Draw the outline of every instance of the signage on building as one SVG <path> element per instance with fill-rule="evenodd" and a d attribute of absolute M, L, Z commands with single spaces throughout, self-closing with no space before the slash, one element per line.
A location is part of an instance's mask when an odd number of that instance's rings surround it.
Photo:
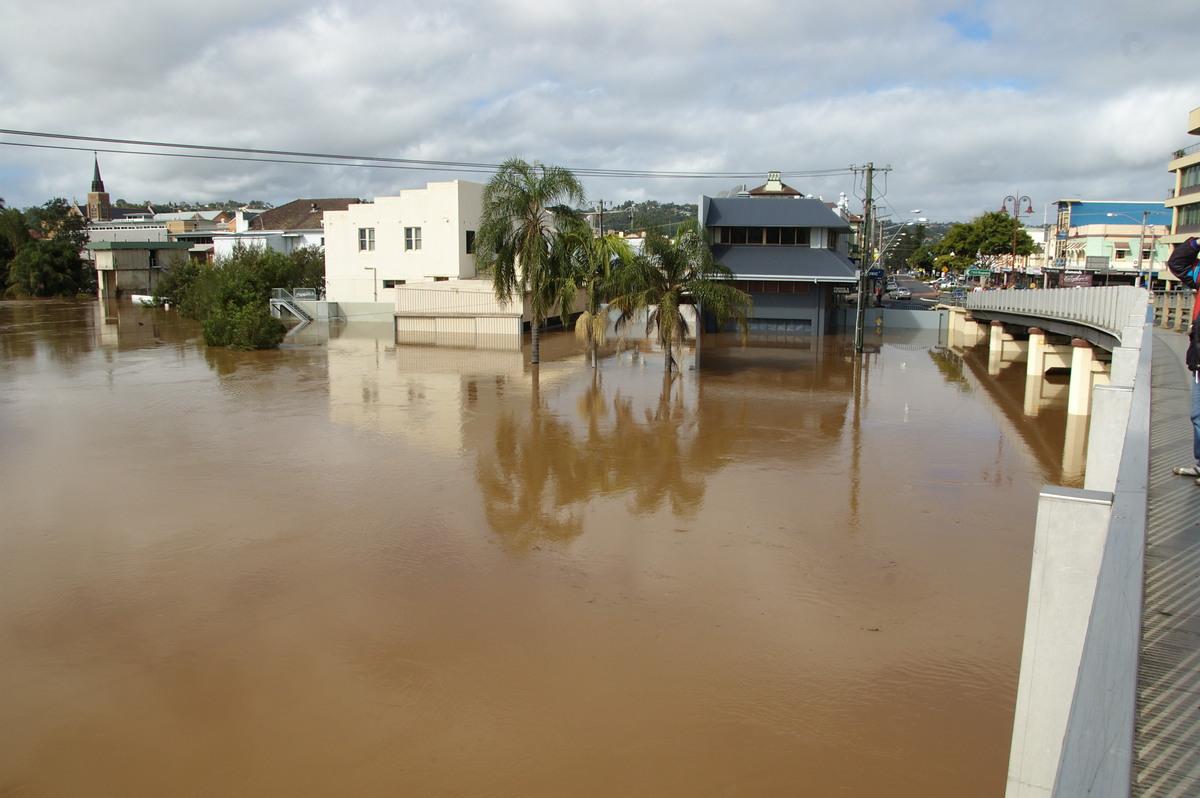
<path fill-rule="evenodd" d="M 1088 287 L 1092 286 L 1092 274 L 1069 272 L 1061 276 L 1060 283 L 1061 287 L 1067 288 L 1070 287 Z"/>
<path fill-rule="evenodd" d="M 1108 256 L 1086 256 L 1084 267 L 1089 270 L 1098 271 L 1107 271 L 1109 268 L 1110 260 Z"/>
<path fill-rule="evenodd" d="M 867 274 L 868 278 L 875 279 L 882 279 L 885 275 L 884 268 L 874 268 L 868 270 Z"/>
<path fill-rule="evenodd" d="M 967 276 L 978 277 L 988 276 L 992 273 L 989 268 L 973 267 L 967 270 Z"/>

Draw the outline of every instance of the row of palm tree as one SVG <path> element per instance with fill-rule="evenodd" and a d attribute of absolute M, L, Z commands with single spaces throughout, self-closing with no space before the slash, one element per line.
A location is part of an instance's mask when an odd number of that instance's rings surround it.
<path fill-rule="evenodd" d="M 539 329 L 556 310 L 565 323 L 570 317 L 580 290 L 586 297 L 585 307 L 576 321 L 576 334 L 586 342 L 592 367 L 598 366 L 598 349 L 604 342 L 609 306 L 618 310 L 617 330 L 646 313 L 646 335 L 656 333 L 665 353 L 664 370 L 672 370 L 675 346 L 681 346 L 689 331 L 683 308 L 691 304 L 712 315 L 720 326 L 735 321 L 745 334 L 751 297 L 728 283 L 733 274 L 714 259 L 702 230 L 695 221 L 682 224 L 673 239 L 653 231 L 647 233 L 642 253 L 634 253 L 626 240 L 616 235 L 594 236 L 584 216 L 575 209 L 585 201 L 583 186 L 569 170 L 514 158 L 505 162 L 484 188 L 482 216 L 476 238 L 475 255 L 477 271 L 490 274 L 499 300 L 528 299 L 531 320 L 531 364 L 539 363 Z"/>

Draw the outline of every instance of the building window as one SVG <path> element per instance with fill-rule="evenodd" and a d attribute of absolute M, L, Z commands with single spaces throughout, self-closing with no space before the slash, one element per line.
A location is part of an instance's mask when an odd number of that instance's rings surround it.
<path fill-rule="evenodd" d="M 1180 172 L 1180 186 L 1181 190 L 1200 186 L 1200 163 L 1183 168 Z M 1182 192 L 1185 193 L 1193 193 L 1191 192 Z"/>
<path fill-rule="evenodd" d="M 359 251 L 373 251 L 375 248 L 374 228 L 359 228 L 358 232 L 359 238 Z"/>
<path fill-rule="evenodd" d="M 421 227 L 405 227 L 405 250 L 421 250 Z"/>
<path fill-rule="evenodd" d="M 394 288 L 400 285 L 403 285 L 407 282 L 404 280 L 392 280 L 386 279 L 382 281 L 382 287 L 386 289 Z"/>
<path fill-rule="evenodd" d="M 475 231 L 471 230 L 466 230 L 465 249 L 466 254 L 474 254 L 475 248 Z"/>
<path fill-rule="evenodd" d="M 811 228 L 779 227 L 727 227 L 716 229 L 716 239 L 715 243 L 776 246 L 810 246 Z"/>

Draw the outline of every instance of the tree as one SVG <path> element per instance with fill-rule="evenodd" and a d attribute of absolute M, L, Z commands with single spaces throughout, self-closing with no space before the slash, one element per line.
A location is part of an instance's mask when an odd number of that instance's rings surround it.
<path fill-rule="evenodd" d="M 565 203 L 583 204 L 585 195 L 581 184 L 569 170 L 510 157 L 487 183 L 482 196 L 482 212 L 475 243 L 475 259 L 478 272 L 491 274 L 497 299 L 509 302 L 528 298 L 531 317 L 531 365 L 539 362 L 539 330 L 551 308 L 560 301 L 564 265 L 552 245 L 559 219 L 565 226 L 580 215 Z"/>
<path fill-rule="evenodd" d="M 269 304 L 272 287 L 294 286 L 293 278 L 301 270 L 308 255 L 300 258 L 260 247 L 248 247 L 238 244 L 229 257 L 218 258 L 214 264 L 189 261 L 175 265 L 162 277 L 156 290 L 156 297 L 174 304 L 182 315 L 200 320 L 206 344 L 234 349 L 272 349 L 278 347 L 286 331 L 285 324 L 270 315 Z"/>
<path fill-rule="evenodd" d="M 970 222 L 954 224 L 941 241 L 932 249 L 939 265 L 960 271 L 980 263 L 990 266 L 1000 256 L 1014 253 L 1019 256 L 1032 254 L 1036 248 L 1033 239 L 1021 229 L 1018 220 L 1001 211 L 984 213 Z"/>
<path fill-rule="evenodd" d="M 15 209 L 0 210 L 0 272 L 3 278 L 7 297 L 29 297 L 73 296 L 94 291 L 94 274 L 79 254 L 87 242 L 86 221 L 63 198 L 55 198 L 38 207 L 27 209 L 23 214 Z"/>
<path fill-rule="evenodd" d="M 78 248 L 69 240 L 48 239 L 35 241 L 23 247 L 8 264 L 7 285 L 6 295 L 14 297 L 67 297 L 94 291 L 94 275 L 80 256 Z"/>
<path fill-rule="evenodd" d="M 586 343 L 593 368 L 598 367 L 598 348 L 604 343 L 608 319 L 604 303 L 612 296 L 614 271 L 630 264 L 634 257 L 628 241 L 618 235 L 593 236 L 589 226 L 581 221 L 571 224 L 555 238 L 556 257 L 566 265 L 558 295 L 564 303 L 583 291 L 586 298 L 586 307 L 575 322 L 576 336 Z M 569 308 L 564 308 L 563 313 L 569 313 Z"/>
<path fill-rule="evenodd" d="M 16 208 L 5 208 L 0 199 L 0 287 L 7 287 L 7 282 L 9 263 L 22 249 L 33 241 L 23 214 Z"/>
<path fill-rule="evenodd" d="M 738 324 L 744 336 L 748 334 L 747 315 L 753 306 L 750 296 L 724 281 L 732 277 L 732 271 L 713 259 L 711 248 L 697 221 L 691 220 L 680 225 L 675 239 L 654 231 L 647 231 L 643 255 L 635 259 L 630 267 L 622 272 L 619 289 L 621 293 L 611 302 L 621 313 L 617 326 L 625 326 L 638 311 L 647 310 L 646 333 L 656 332 L 665 352 L 664 370 L 672 371 L 675 344 L 681 344 L 688 332 L 687 320 L 681 309 L 688 305 L 697 306 L 697 318 L 701 311 L 711 314 L 721 327 L 732 320 Z"/>
<path fill-rule="evenodd" d="M 50 238 L 70 242 L 78 251 L 82 251 L 89 241 L 87 230 L 87 220 L 75 210 L 73 206 L 62 198 L 54 198 L 40 206 L 27 209 L 25 216 L 26 221 L 33 230 L 37 231 L 39 237 L 45 239 Z"/>

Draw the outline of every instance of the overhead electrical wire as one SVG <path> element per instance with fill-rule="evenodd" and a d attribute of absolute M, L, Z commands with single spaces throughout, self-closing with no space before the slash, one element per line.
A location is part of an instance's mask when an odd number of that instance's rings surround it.
<path fill-rule="evenodd" d="M 430 160 L 295 151 L 177 143 L 6 129 L 0 129 L 0 134 L 56 140 L 137 147 L 198 151 L 194 152 L 166 152 L 71 146 L 63 144 L 36 144 L 25 142 L 0 141 L 0 145 L 16 146 L 75 151 L 91 151 L 121 154 L 315 166 L 350 166 L 362 168 L 381 168 L 468 172 L 495 172 L 502 164 Z M 607 169 L 583 167 L 568 167 L 577 177 L 672 179 L 750 179 L 762 177 L 763 171 L 745 172 L 719 172 Z M 833 169 L 784 171 L 780 176 L 789 178 L 834 176 L 852 172 L 851 167 Z M 212 156 L 197 153 L 228 153 Z"/>

